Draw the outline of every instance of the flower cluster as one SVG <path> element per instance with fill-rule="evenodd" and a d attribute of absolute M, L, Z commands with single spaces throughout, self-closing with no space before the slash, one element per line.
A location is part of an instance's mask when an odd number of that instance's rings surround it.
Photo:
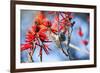
<path fill-rule="evenodd" d="M 49 54 L 49 50 L 51 50 L 46 43 L 49 43 L 53 41 L 50 41 L 50 40 L 48 36 L 47 35 L 48 30 L 50 33 L 48 34 L 54 33 L 52 34 L 57 35 L 59 34 L 57 33 L 64 32 L 65 35 L 68 31 L 70 27 L 71 28 L 74 26 L 75 22 L 71 22 L 72 17 L 73 19 L 71 12 L 48 12 L 48 14 L 55 14 L 54 19 L 54 21 L 52 22 L 47 18 L 45 12 L 41 11 L 40 10 L 36 17 L 33 24 L 32 25 L 32 26 L 28 31 L 26 34 L 26 36 L 25 43 L 23 44 L 21 44 L 21 51 L 29 49 L 31 50 L 29 53 L 32 59 L 32 54 L 33 56 L 35 49 L 38 47 L 36 46 L 40 47 L 40 53 L 39 51 L 40 61 L 42 61 L 42 50 L 44 50 L 46 54 Z M 82 33 L 79 34 L 82 36 Z"/>

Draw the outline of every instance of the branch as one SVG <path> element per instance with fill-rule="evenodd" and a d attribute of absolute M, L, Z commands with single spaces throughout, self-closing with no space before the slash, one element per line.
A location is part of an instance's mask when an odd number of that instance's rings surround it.
<path fill-rule="evenodd" d="M 60 44 L 57 43 L 59 43 L 58 38 L 59 38 L 58 35 L 51 34 L 51 35 L 53 39 L 56 43 L 57 46 L 60 47 Z M 79 48 L 76 46 L 70 43 L 69 46 L 71 48 L 78 51 L 81 51 L 80 48 Z M 89 54 L 89 52 L 88 51 L 84 49 L 84 51 L 83 52 L 87 54 Z M 68 41 L 66 41 L 62 42 L 66 45 L 67 45 Z"/>

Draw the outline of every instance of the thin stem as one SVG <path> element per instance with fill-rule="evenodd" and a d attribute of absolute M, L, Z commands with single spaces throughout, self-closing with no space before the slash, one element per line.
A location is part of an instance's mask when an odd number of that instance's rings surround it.
<path fill-rule="evenodd" d="M 34 61 L 32 57 L 32 52 L 29 52 L 29 58 L 31 59 L 28 59 L 32 62 L 34 62 Z"/>
<path fill-rule="evenodd" d="M 60 47 L 62 51 L 65 55 L 65 56 L 69 56 L 68 55 L 63 49 L 61 43 L 60 36 L 59 31 L 60 33 L 59 26 L 60 28 L 59 24 L 60 26 L 59 21 L 59 14 L 60 14 L 62 13 L 58 13 L 58 34 L 60 45 Z M 62 15 L 61 14 L 61 16 L 62 16 Z"/>
<path fill-rule="evenodd" d="M 41 52 L 40 56 L 40 60 L 42 63 L 42 49 L 41 47 L 40 52 Z"/>
<path fill-rule="evenodd" d="M 40 48 L 41 46 L 40 51 L 40 60 L 42 63 L 42 46 L 40 45 L 40 41 L 38 37 L 37 40 L 39 44 Z"/>
<path fill-rule="evenodd" d="M 60 44 L 62 52 L 67 56 L 69 55 L 64 51 L 64 49 L 62 47 L 61 42 L 60 40 Z"/>
<path fill-rule="evenodd" d="M 29 60 L 32 62 L 34 62 L 33 58 L 32 57 L 35 50 L 33 46 L 34 46 L 33 42 L 30 44 L 32 44 L 32 48 L 30 48 L 29 56 Z"/>
<path fill-rule="evenodd" d="M 61 15 L 64 20 L 65 18 L 64 17 L 60 12 L 60 16 Z"/>
<path fill-rule="evenodd" d="M 68 40 L 67 47 L 67 51 L 70 61 L 72 59 L 70 53 L 69 49 L 71 49 L 69 47 L 71 35 L 72 31 L 71 32 L 70 34 L 69 28 L 68 26 Z"/>

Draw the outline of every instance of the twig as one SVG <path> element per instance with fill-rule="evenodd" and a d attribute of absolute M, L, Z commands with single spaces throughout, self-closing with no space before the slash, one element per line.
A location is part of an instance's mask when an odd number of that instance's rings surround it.
<path fill-rule="evenodd" d="M 42 46 L 40 49 L 40 60 L 42 63 Z"/>
<path fill-rule="evenodd" d="M 40 44 L 40 39 L 38 37 L 37 40 L 39 44 L 35 44 L 38 45 L 40 46 L 40 60 L 42 63 L 42 46 Z"/>
<path fill-rule="evenodd" d="M 33 41 L 31 44 L 33 45 L 31 49 L 30 48 L 29 57 L 31 59 L 28 59 L 32 62 L 34 62 L 33 58 L 32 57 L 35 50 L 35 47 L 33 47 L 34 45 Z"/>
<path fill-rule="evenodd" d="M 31 57 L 29 57 L 31 62 L 35 62 L 34 61 L 32 57 L 32 52 L 29 52 L 29 56 Z"/>
<path fill-rule="evenodd" d="M 69 49 L 70 49 L 69 46 L 71 34 L 70 35 L 69 26 L 68 29 L 68 40 L 67 47 L 67 51 L 70 61 L 71 59 L 71 57 Z"/>
<path fill-rule="evenodd" d="M 58 13 L 58 36 L 59 38 L 58 38 L 60 43 L 60 47 L 62 51 L 65 55 L 68 56 L 68 54 L 63 49 L 62 45 L 61 45 L 60 34 L 59 34 L 59 13 Z M 60 13 L 60 14 L 62 14 Z M 62 16 L 62 15 L 61 16 Z"/>

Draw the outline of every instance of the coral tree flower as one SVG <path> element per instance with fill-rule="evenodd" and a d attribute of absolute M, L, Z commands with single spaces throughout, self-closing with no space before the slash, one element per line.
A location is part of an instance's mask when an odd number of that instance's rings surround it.
<path fill-rule="evenodd" d="M 80 37 L 83 37 L 83 32 L 81 27 L 79 27 L 78 32 L 77 32 Z"/>
<path fill-rule="evenodd" d="M 88 44 L 88 40 L 82 40 L 83 45 L 87 46 Z"/>
<path fill-rule="evenodd" d="M 73 27 L 73 26 L 75 23 L 76 22 L 72 23 L 71 20 L 73 18 L 70 12 L 59 12 L 58 15 L 58 17 L 56 21 L 58 21 L 60 26 L 59 27 L 59 31 L 61 31 L 65 33 L 67 32 L 69 27 Z"/>
<path fill-rule="evenodd" d="M 63 12 L 59 14 L 61 17 L 62 18 L 60 22 L 62 25 L 71 26 L 71 21 L 69 21 L 73 18 L 70 12 Z"/>
<path fill-rule="evenodd" d="M 48 39 L 45 33 L 43 32 L 47 32 L 43 29 L 42 29 L 37 25 L 33 25 L 30 31 L 33 35 L 32 35 L 34 38 L 35 39 L 39 38 L 41 41 L 44 41 Z"/>
<path fill-rule="evenodd" d="M 52 24 L 48 19 L 46 20 L 45 21 L 43 25 L 47 28 L 44 29 L 47 31 L 49 31 L 55 34 L 56 34 L 57 30 L 57 27 L 56 26 L 58 25 L 54 24 Z M 56 27 L 56 28 L 55 28 L 55 27 Z"/>
<path fill-rule="evenodd" d="M 48 39 L 45 33 L 43 32 L 45 32 L 44 29 L 42 29 L 37 25 L 34 24 L 31 29 L 27 32 L 25 42 L 28 44 L 25 44 L 21 45 L 21 49 L 24 50 L 29 49 L 27 48 L 31 48 L 32 45 L 31 45 L 35 40 L 39 38 L 41 41 L 44 41 Z"/>
<path fill-rule="evenodd" d="M 40 60 L 42 61 L 42 51 L 45 50 L 43 51 L 47 54 L 49 54 L 49 50 L 51 50 L 48 46 L 48 45 L 44 43 L 52 42 L 53 41 L 49 41 L 48 37 L 47 33 L 48 35 L 47 31 L 51 32 L 48 34 L 52 33 L 56 34 L 63 30 L 63 32 L 65 32 L 70 29 L 67 29 L 67 27 L 74 27 L 72 26 L 76 23 L 75 22 L 71 23 L 71 21 L 72 17 L 70 12 L 58 12 L 54 11 L 53 13 L 53 11 L 49 12 L 49 14 L 53 14 L 55 15 L 54 17 L 54 21 L 51 22 L 46 16 L 45 12 L 43 11 L 39 11 L 36 16 L 36 17 L 32 26 L 26 34 L 25 40 L 25 44 L 21 44 L 21 51 L 25 50 L 30 49 L 30 57 L 32 58 L 34 51 L 37 47 L 38 46 L 40 50 L 39 53 L 40 58 L 41 58 Z M 87 45 L 87 41 L 84 40 L 83 42 L 86 46 Z M 82 36 L 82 32 L 81 35 L 80 32 L 78 33 Z"/>
<path fill-rule="evenodd" d="M 21 51 L 31 48 L 32 48 L 32 45 L 28 43 L 26 44 L 21 44 Z"/>
<path fill-rule="evenodd" d="M 28 33 L 27 31 L 25 42 L 30 42 L 31 43 L 34 39 L 35 41 L 35 37 L 33 33 L 29 31 Z"/>
<path fill-rule="evenodd" d="M 38 12 L 36 18 L 35 17 L 35 21 L 38 25 L 42 25 L 43 24 L 45 19 L 46 19 L 45 13 L 43 11 L 39 11 L 41 12 Z"/>

